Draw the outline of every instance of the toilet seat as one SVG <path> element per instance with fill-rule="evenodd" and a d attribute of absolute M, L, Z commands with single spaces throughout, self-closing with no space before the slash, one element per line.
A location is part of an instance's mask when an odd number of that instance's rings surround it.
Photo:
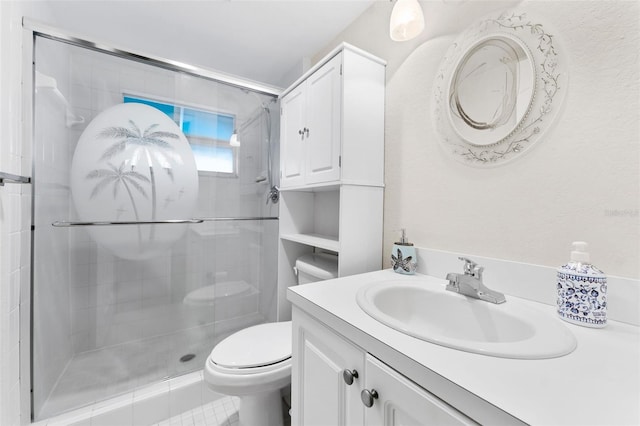
<path fill-rule="evenodd" d="M 219 369 L 229 374 L 249 374 L 276 369 L 284 363 L 290 364 L 292 345 L 292 330 L 291 321 L 286 322 L 260 324 L 244 329 L 229 336 L 215 346 L 209 357 L 209 361 Z"/>
<path fill-rule="evenodd" d="M 216 371 L 221 374 L 230 376 L 253 375 L 257 376 L 257 375 L 274 373 L 276 376 L 281 372 L 286 374 L 287 371 L 291 369 L 291 356 L 281 361 L 271 364 L 254 367 L 243 367 L 239 368 L 235 367 L 227 367 L 216 364 L 210 357 L 208 360 L 208 364 L 211 369 Z"/>
<path fill-rule="evenodd" d="M 292 361 L 291 357 L 292 345 L 292 332 L 291 321 L 286 322 L 262 324 L 242 330 L 226 338 L 214 348 L 205 365 L 204 374 L 205 380 L 214 391 L 225 394 L 238 396 L 253 395 L 263 392 L 275 391 L 286 386 L 290 383 Z"/>

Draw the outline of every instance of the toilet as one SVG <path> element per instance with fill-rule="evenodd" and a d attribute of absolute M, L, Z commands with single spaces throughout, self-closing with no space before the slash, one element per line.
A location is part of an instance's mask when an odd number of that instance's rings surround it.
<path fill-rule="evenodd" d="M 279 426 L 283 424 L 281 393 L 281 389 L 289 385 L 291 380 L 292 328 L 291 321 L 260 324 L 239 331 L 229 336 L 216 345 L 207 359 L 204 371 L 204 378 L 210 388 L 216 392 L 240 397 L 239 418 L 239 426 Z M 299 285 L 338 277 L 337 256 L 325 253 L 312 253 L 299 257 L 294 268 Z"/>

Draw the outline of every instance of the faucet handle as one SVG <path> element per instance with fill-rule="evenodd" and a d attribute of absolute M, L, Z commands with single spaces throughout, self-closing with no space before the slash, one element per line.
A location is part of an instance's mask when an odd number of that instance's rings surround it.
<path fill-rule="evenodd" d="M 482 280 L 482 275 L 484 268 L 483 266 L 476 265 L 473 269 L 472 274 L 476 279 L 481 280 Z"/>
<path fill-rule="evenodd" d="M 478 267 L 477 263 L 476 263 L 469 259 L 464 257 L 458 257 L 458 259 L 464 262 L 463 268 L 465 275 L 474 275 L 474 273 Z"/>

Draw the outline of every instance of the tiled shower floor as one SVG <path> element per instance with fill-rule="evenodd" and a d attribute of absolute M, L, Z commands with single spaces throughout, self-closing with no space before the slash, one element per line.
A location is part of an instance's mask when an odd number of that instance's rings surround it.
<path fill-rule="evenodd" d="M 123 393 L 129 392 L 138 387 L 202 368 L 207 357 L 215 344 L 234 331 L 264 321 L 260 315 L 251 315 L 234 319 L 234 329 L 229 329 L 219 325 L 193 328 L 170 334 L 143 340 L 129 342 L 98 350 L 81 353 L 75 356 L 69 363 L 37 417 L 46 418 Z M 186 354 L 194 354 L 194 358 L 187 362 L 181 362 L 180 358 Z"/>

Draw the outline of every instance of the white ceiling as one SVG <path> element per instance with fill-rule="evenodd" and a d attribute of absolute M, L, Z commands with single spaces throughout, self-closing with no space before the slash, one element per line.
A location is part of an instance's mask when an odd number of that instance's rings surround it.
<path fill-rule="evenodd" d="M 96 40 L 158 56 L 221 71 L 276 86 L 284 86 L 291 82 L 292 70 L 301 70 L 303 58 L 312 56 L 326 45 L 376 0 L 205 0 L 195 1 L 139 0 L 135 1 L 73 0 L 47 0 L 42 4 L 49 7 L 36 8 L 36 17 L 61 29 L 66 29 Z"/>

